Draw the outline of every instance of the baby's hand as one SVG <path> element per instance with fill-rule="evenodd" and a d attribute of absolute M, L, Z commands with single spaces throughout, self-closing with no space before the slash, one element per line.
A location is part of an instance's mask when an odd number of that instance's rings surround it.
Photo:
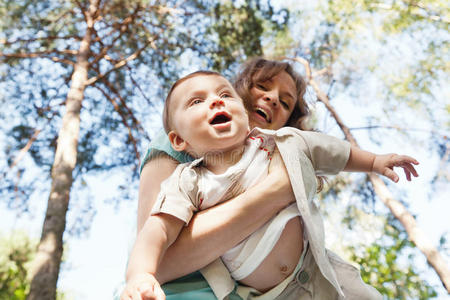
<path fill-rule="evenodd" d="M 375 159 L 373 163 L 372 171 L 385 176 L 395 182 L 398 182 L 399 178 L 397 174 L 393 169 L 395 167 L 399 167 L 403 168 L 405 174 L 408 181 L 411 181 L 411 173 L 414 177 L 418 177 L 418 174 L 413 165 L 417 165 L 420 163 L 415 159 L 406 155 L 390 154 L 384 155 L 376 155 Z"/>
<path fill-rule="evenodd" d="M 165 295 L 157 280 L 153 275 L 146 273 L 141 273 L 143 274 L 138 274 L 132 277 L 128 280 L 125 288 L 121 295 L 120 300 L 166 300 Z"/>

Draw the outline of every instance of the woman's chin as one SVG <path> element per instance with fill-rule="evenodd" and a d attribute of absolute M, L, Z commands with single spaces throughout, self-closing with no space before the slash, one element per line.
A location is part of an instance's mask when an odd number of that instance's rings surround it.
<path fill-rule="evenodd" d="M 264 129 L 270 129 L 270 125 L 267 121 L 263 120 L 255 119 L 253 119 L 249 121 L 251 129 L 256 127 Z"/>

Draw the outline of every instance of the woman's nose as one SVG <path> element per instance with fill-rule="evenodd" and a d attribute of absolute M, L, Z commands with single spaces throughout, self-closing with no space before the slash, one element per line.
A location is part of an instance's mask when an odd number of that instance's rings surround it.
<path fill-rule="evenodd" d="M 224 106 L 225 104 L 223 100 L 221 99 L 214 99 L 211 103 L 210 105 L 210 109 L 217 107 Z"/>
<path fill-rule="evenodd" d="M 270 104 L 275 107 L 277 107 L 279 103 L 278 104 L 279 100 L 278 102 L 278 97 L 274 94 L 266 93 L 268 94 L 264 95 L 263 99 Z"/>

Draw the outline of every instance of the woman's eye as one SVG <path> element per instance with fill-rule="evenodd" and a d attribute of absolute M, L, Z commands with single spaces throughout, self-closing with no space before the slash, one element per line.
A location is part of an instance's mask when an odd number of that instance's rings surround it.
<path fill-rule="evenodd" d="M 256 86 L 257 88 L 262 90 L 265 91 L 267 90 L 265 86 L 261 84 L 256 84 Z"/>
<path fill-rule="evenodd" d="M 287 109 L 289 109 L 289 104 L 286 102 L 280 99 L 280 102 L 283 107 Z"/>

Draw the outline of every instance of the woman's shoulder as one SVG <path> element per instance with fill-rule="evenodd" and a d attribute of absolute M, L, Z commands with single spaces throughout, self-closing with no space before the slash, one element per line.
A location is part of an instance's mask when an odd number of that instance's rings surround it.
<path fill-rule="evenodd" d="M 168 137 L 164 130 L 160 130 L 152 140 L 149 145 L 141 164 L 140 171 L 141 172 L 146 163 L 147 163 L 153 159 L 163 156 L 172 158 L 180 163 L 184 163 L 189 162 L 193 160 L 191 156 L 184 152 L 175 151 L 172 147 Z"/>

